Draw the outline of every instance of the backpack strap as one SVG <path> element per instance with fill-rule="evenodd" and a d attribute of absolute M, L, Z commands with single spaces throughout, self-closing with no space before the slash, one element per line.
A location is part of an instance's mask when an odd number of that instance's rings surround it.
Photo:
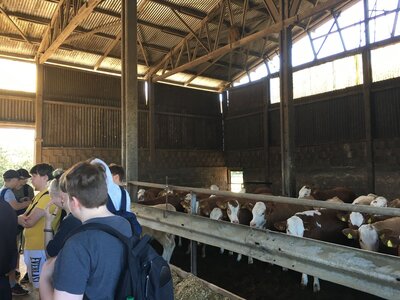
<path fill-rule="evenodd" d="M 29 195 L 29 191 L 28 187 L 29 187 L 26 183 L 23 187 L 23 191 L 24 197 L 28 197 Z"/>
<path fill-rule="evenodd" d="M 107 205 L 106 205 L 109 211 L 113 213 L 120 211 L 125 212 L 126 210 L 126 190 L 121 186 L 119 186 L 119 187 L 121 191 L 121 199 L 120 208 L 117 210 L 110 196 L 108 195 Z"/>
<path fill-rule="evenodd" d="M 126 190 L 121 186 L 119 186 L 119 187 L 121 191 L 121 200 L 120 211 L 126 211 Z"/>
<path fill-rule="evenodd" d="M 118 239 L 126 246 L 130 248 L 133 246 L 130 241 L 130 239 L 112 227 L 108 225 L 99 223 L 87 223 L 78 227 L 71 232 L 68 237 L 63 240 L 63 246 L 67 240 L 74 235 L 80 232 L 91 230 L 97 230 L 102 231 L 108 234 L 113 236 Z M 149 235 L 145 235 L 141 238 L 138 237 L 139 241 L 135 247 L 135 253 L 139 254 L 143 251 L 145 246 L 152 239 Z M 132 233 L 132 237 L 137 237 L 133 231 Z"/>
<path fill-rule="evenodd" d="M 35 201 L 35 202 L 30 209 L 26 212 L 25 213 L 26 216 L 28 216 L 33 210 L 43 196 L 49 194 L 49 192 L 47 191 L 41 195 L 37 201 Z"/>
<path fill-rule="evenodd" d="M 4 198 L 6 193 L 9 189 L 10 188 L 5 188 L 1 191 L 0 195 L 0 199 L 2 200 L 6 200 Z"/>

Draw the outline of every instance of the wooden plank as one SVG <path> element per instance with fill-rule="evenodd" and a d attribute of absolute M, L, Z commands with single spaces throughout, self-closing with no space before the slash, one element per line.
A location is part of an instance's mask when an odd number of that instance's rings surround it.
<path fill-rule="evenodd" d="M 339 4 L 348 1 L 346 0 L 329 0 L 329 1 L 305 12 L 278 22 L 264 29 L 235 42 L 224 46 L 209 53 L 189 63 L 180 66 L 160 76 L 156 76 L 152 81 L 159 81 L 164 79 L 172 75 L 186 70 L 197 66 L 209 60 L 211 60 L 221 55 L 226 54 L 234 50 L 234 49 L 242 47 L 255 41 L 271 34 L 280 32 L 281 28 L 290 26 L 302 20 L 310 17 L 321 12 L 331 8 Z M 159 70 L 159 64 L 146 74 L 146 78 L 151 75 L 155 72 Z M 176 50 L 174 49 L 171 53 L 172 53 Z M 166 57 L 162 60 L 164 61 Z"/>
<path fill-rule="evenodd" d="M 51 56 L 59 47 L 70 35 L 76 28 L 79 24 L 91 14 L 93 10 L 102 0 L 88 0 L 85 5 L 82 6 L 77 13 L 68 24 L 62 31 L 45 51 L 44 54 L 38 53 L 39 57 L 39 63 L 42 64 L 48 60 Z"/>
<path fill-rule="evenodd" d="M 115 40 L 110 44 L 103 55 L 99 58 L 94 67 L 95 70 L 97 70 L 100 66 L 103 61 L 108 55 L 116 46 L 118 44 L 119 44 L 122 34 L 122 29 L 117 36 Z"/>

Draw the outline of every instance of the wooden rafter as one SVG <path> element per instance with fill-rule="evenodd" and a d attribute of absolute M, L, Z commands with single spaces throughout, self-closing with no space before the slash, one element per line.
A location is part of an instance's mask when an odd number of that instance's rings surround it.
<path fill-rule="evenodd" d="M 122 34 L 122 31 L 120 31 L 115 40 L 111 43 L 110 44 L 107 48 L 104 54 L 99 58 L 94 67 L 95 70 L 97 70 L 100 66 L 103 61 L 108 55 L 115 47 L 119 42 L 121 38 Z"/>
<path fill-rule="evenodd" d="M 292 0 L 292 1 L 289 14 L 291 16 L 293 16 L 297 14 L 300 6 L 301 0 Z"/>
<path fill-rule="evenodd" d="M 70 42 L 81 39 L 87 37 L 89 37 L 99 32 L 112 28 L 121 26 L 121 21 L 115 21 L 97 27 L 87 32 L 83 33 L 78 33 L 74 35 L 68 37 L 65 41 L 66 42 Z"/>
<path fill-rule="evenodd" d="M 259 39 L 272 34 L 280 32 L 282 28 L 290 26 L 300 21 L 311 17 L 314 15 L 330 9 L 338 5 L 348 1 L 349 0 L 330 0 L 313 8 L 303 13 L 296 14 L 296 15 L 280 21 L 274 24 L 269 27 L 245 37 L 240 40 L 233 43 L 224 46 L 205 55 L 185 64 L 178 67 L 168 72 L 154 78 L 153 81 L 157 81 L 162 80 L 172 75 L 197 66 L 207 61 L 228 53 L 234 49 L 247 45 Z"/>
<path fill-rule="evenodd" d="M 103 0 L 88 0 L 85 5 L 80 7 L 76 14 L 62 30 L 55 39 L 51 41 L 51 25 L 47 31 L 47 35 L 42 39 L 48 39 L 50 42 L 50 44 L 44 52 L 45 53 L 38 52 L 38 59 L 39 63 L 43 64 L 59 47 L 70 35 L 80 23 L 90 15 L 95 7 Z M 56 13 L 53 15 L 58 15 L 59 9 L 62 6 L 59 4 L 58 9 L 56 9 Z M 58 3 L 62 3 L 62 0 Z"/>
<path fill-rule="evenodd" d="M 163 59 L 157 64 L 148 70 L 148 71 L 145 76 L 146 81 L 148 79 L 159 71 L 164 65 L 165 61 L 168 61 L 170 56 L 172 56 L 179 52 L 181 48 L 186 46 L 189 52 L 190 47 L 189 49 L 188 41 L 193 37 L 191 32 L 186 37 L 179 42 L 170 52 L 170 53 L 163 57 Z M 203 26 L 211 20 L 214 16 L 213 12 L 219 8 L 225 0 L 220 0 L 214 7 L 211 11 L 211 13 L 205 17 L 195 29 L 193 29 L 194 32 L 198 31 Z M 190 59 L 190 53 L 188 53 L 189 61 Z"/>
<path fill-rule="evenodd" d="M 196 78 L 206 71 L 211 67 L 220 59 L 224 56 L 223 55 L 217 58 L 212 62 L 210 63 L 196 74 L 190 77 L 188 81 L 185 82 L 186 87 L 188 85 Z"/>
<path fill-rule="evenodd" d="M 31 44 L 30 40 L 28 39 L 19 27 L 10 17 L 2 7 L 0 5 L 0 12 L 4 13 L 3 14 L 9 21 L 13 26 L 19 33 L 24 40 L 30 44 Z M 0 0 L 0 4 L 2 3 Z"/>
<path fill-rule="evenodd" d="M 175 10 L 171 8 L 171 10 L 175 15 L 185 26 L 192 34 L 195 39 L 202 45 L 204 49 L 208 52 L 210 51 L 207 47 L 200 39 L 197 35 L 185 21 L 179 15 Z"/>
<path fill-rule="evenodd" d="M 276 24 L 280 19 L 280 15 L 278 10 L 276 6 L 273 1 L 274 0 L 263 0 L 264 3 L 268 12 Z"/>

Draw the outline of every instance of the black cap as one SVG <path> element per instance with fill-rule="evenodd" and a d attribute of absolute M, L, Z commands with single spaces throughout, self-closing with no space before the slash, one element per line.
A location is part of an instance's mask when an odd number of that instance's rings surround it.
<path fill-rule="evenodd" d="M 22 168 L 20 169 L 17 170 L 17 171 L 19 175 L 19 178 L 22 179 L 27 179 L 31 177 L 31 176 L 27 170 Z"/>
<path fill-rule="evenodd" d="M 15 170 L 6 170 L 8 171 L 4 172 L 3 177 L 5 179 L 9 179 L 18 178 L 20 177 L 19 173 Z"/>

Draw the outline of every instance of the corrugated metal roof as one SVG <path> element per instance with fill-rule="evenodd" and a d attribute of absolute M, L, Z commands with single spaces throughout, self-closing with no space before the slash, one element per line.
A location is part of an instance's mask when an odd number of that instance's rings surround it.
<path fill-rule="evenodd" d="M 138 34 L 145 50 L 145 56 L 140 48 L 137 49 L 140 66 L 138 66 L 139 76 L 144 76 L 149 68 L 143 64 L 146 58 L 150 66 L 158 65 L 182 40 L 186 35 L 189 39 L 190 51 L 190 56 L 193 57 L 193 50 L 197 47 L 196 58 L 208 53 L 193 36 L 190 31 L 195 31 L 197 36 L 205 45 L 213 50 L 221 11 L 221 3 L 227 6 L 228 1 L 204 0 L 200 1 L 186 0 L 137 0 L 137 5 L 142 9 L 139 13 Z M 19 57 L 28 57 L 32 59 L 36 56 L 41 41 L 58 5 L 58 0 L 31 0 L 27 1 L 15 0 L 3 0 L 1 6 L 29 40 L 33 43 L 27 44 L 18 31 L 4 15 L 0 12 L 0 55 L 9 55 Z M 185 84 L 185 80 L 191 80 L 191 85 L 208 86 L 212 89 L 221 86 L 226 86 L 227 81 L 244 71 L 239 66 L 251 65 L 256 59 L 254 55 L 245 55 L 248 48 L 253 53 L 269 53 L 279 46 L 275 43 L 259 40 L 236 50 L 232 55 L 227 54 L 218 60 L 218 63 L 202 71 L 213 59 L 208 62 L 194 66 L 182 73 L 169 77 L 168 81 L 174 81 L 178 84 Z M 51 55 L 50 60 L 57 63 L 93 69 L 99 58 L 103 56 L 109 46 L 115 39 L 121 29 L 120 25 L 104 28 L 96 34 L 66 41 Z M 120 22 L 121 0 L 107 0 L 100 3 L 88 17 L 81 22 L 79 26 L 71 36 L 75 36 L 108 24 Z M 269 15 L 266 10 L 264 0 L 250 0 L 249 8 L 246 12 L 245 31 L 244 36 L 262 29 L 272 23 Z M 235 30 L 240 36 L 242 32 L 243 1 L 230 0 L 234 30 L 230 29 L 230 15 L 226 6 L 218 44 L 223 46 L 229 43 L 229 35 L 235 34 Z M 103 71 L 121 72 L 120 59 L 121 54 L 120 43 L 117 44 L 103 61 L 99 69 Z M 207 16 L 211 16 L 208 21 L 208 36 L 204 28 L 201 34 L 196 31 Z M 299 12 L 304 12 L 313 7 L 310 1 L 302 0 Z M 188 54 L 185 48 L 180 60 L 180 65 L 189 62 Z M 176 51 L 172 59 L 175 65 L 180 51 Z M 197 74 L 203 72 L 198 77 L 192 80 L 193 74 Z M 325 3 L 329 0 L 321 0 L 317 3 Z M 296 36 L 300 29 L 296 28 Z M 247 63 L 242 62 L 247 57 Z M 170 63 L 168 69 L 172 68 Z M 358 0 L 348 0 L 353 2 Z"/>

